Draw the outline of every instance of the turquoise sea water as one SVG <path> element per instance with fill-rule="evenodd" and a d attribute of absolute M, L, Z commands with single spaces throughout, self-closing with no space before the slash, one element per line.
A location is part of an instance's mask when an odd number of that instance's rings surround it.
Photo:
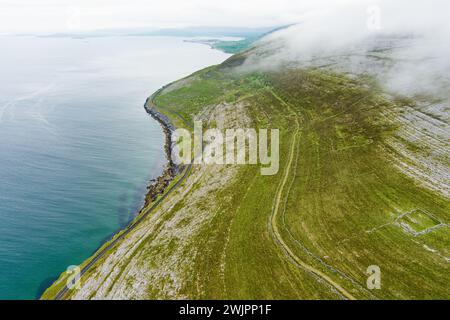
<path fill-rule="evenodd" d="M 185 42 L 181 39 L 157 37 L 111 37 L 82 39 L 22 37 L 0 37 L 0 164 L 0 299 L 35 299 L 67 266 L 79 264 L 116 231 L 127 224 L 142 204 L 147 182 L 161 172 L 165 162 L 163 150 L 164 137 L 161 128 L 144 112 L 143 105 L 147 96 L 164 84 L 189 74 L 203 67 L 221 62 L 228 56 L 202 45 Z"/>

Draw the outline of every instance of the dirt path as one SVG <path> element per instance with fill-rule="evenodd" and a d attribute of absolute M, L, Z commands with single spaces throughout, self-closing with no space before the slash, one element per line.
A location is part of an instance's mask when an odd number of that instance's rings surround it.
<path fill-rule="evenodd" d="M 277 224 L 277 219 L 279 215 L 281 202 L 284 190 L 291 173 L 291 169 L 294 158 L 297 141 L 300 135 L 300 123 L 298 115 L 293 111 L 290 105 L 272 91 L 271 92 L 273 96 L 289 109 L 290 113 L 295 116 L 296 128 L 293 137 L 290 149 L 290 153 L 288 163 L 282 180 L 275 196 L 270 221 L 270 225 L 272 230 L 272 234 L 274 237 L 276 242 L 282 249 L 288 257 L 294 261 L 297 265 L 319 277 L 330 285 L 346 298 L 352 300 L 356 300 L 356 298 L 332 279 L 319 270 L 305 263 L 291 250 L 282 237 Z"/>

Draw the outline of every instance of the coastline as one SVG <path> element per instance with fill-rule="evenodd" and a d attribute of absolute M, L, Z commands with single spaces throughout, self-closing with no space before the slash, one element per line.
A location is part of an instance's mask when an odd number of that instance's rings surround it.
<path fill-rule="evenodd" d="M 143 105 L 146 112 L 155 120 L 160 124 L 165 136 L 164 150 L 166 158 L 166 163 L 161 173 L 156 177 L 148 181 L 147 188 L 142 205 L 136 211 L 135 217 L 123 228 L 112 233 L 107 241 L 101 244 L 80 266 L 81 269 L 79 275 L 81 278 L 85 274 L 120 241 L 131 232 L 171 194 L 191 172 L 192 163 L 186 165 L 180 164 L 176 164 L 172 156 L 172 152 L 174 145 L 172 138 L 176 127 L 166 115 L 158 111 L 154 100 L 164 89 L 181 80 L 192 76 L 190 75 L 183 78 L 164 85 L 147 97 Z M 64 284 L 70 275 L 66 272 L 62 272 L 58 278 L 39 295 L 41 300 L 62 300 L 70 289 Z M 180 114 L 175 115 L 190 128 L 191 126 Z"/>
<path fill-rule="evenodd" d="M 183 168 L 180 166 L 174 163 L 172 156 L 172 147 L 173 149 L 172 135 L 176 127 L 170 122 L 169 118 L 156 110 L 153 100 L 154 98 L 164 87 L 163 87 L 148 97 L 144 105 L 146 112 L 155 120 L 160 124 L 165 136 L 165 142 L 164 147 L 167 163 L 161 174 L 156 178 L 152 179 L 147 187 L 147 192 L 145 196 L 144 204 L 140 210 L 139 214 L 153 202 L 157 200 L 158 196 L 164 194 L 165 190 Z"/>
<path fill-rule="evenodd" d="M 180 183 L 190 172 L 191 166 L 178 165 L 174 163 L 171 152 L 173 144 L 172 141 L 172 134 L 175 129 L 175 127 L 165 115 L 157 111 L 153 102 L 154 97 L 166 87 L 163 87 L 147 98 L 144 107 L 148 114 L 160 124 L 165 135 L 165 143 L 164 147 L 166 155 L 167 161 L 165 168 L 159 177 L 151 180 L 152 181 L 147 188 L 148 190 L 145 196 L 145 202 L 139 211 L 135 219 L 128 224 L 125 228 L 113 234 L 110 240 L 101 245 L 92 256 L 83 262 L 84 265 L 79 274 L 80 278 L 84 274 L 100 259 L 121 240 L 128 234 L 156 208 Z M 58 287 L 65 282 L 61 282 L 67 275 L 64 271 L 57 280 L 42 293 L 40 299 L 43 300 L 60 300 L 64 299 L 64 295 L 69 291 L 68 286 Z M 180 180 L 176 181 L 173 185 L 169 186 L 180 173 L 183 173 Z M 52 291 L 55 284 L 58 291 L 54 294 Z"/>
<path fill-rule="evenodd" d="M 121 228 L 111 233 L 106 240 L 102 241 L 97 249 L 94 250 L 80 265 L 80 276 L 84 275 L 120 241 L 153 212 L 160 204 L 163 201 L 188 177 L 191 171 L 192 164 L 176 164 L 172 152 L 174 147 L 173 134 L 177 127 L 173 124 L 178 122 L 178 118 L 190 128 L 190 124 L 180 115 L 176 114 L 177 119 L 169 120 L 169 117 L 165 115 L 165 111 L 160 112 L 155 102 L 156 98 L 163 92 L 163 90 L 179 80 L 176 80 L 161 87 L 148 96 L 143 106 L 147 114 L 159 123 L 164 133 L 165 138 L 164 149 L 166 160 L 156 177 L 152 177 L 146 181 L 146 191 L 141 191 L 140 202 L 135 211 L 134 218 Z M 62 272 L 56 280 L 50 285 L 46 285 L 46 289 L 39 293 L 40 299 L 54 299 L 58 300 L 63 299 L 69 290 L 64 283 L 70 275 L 66 272 Z M 190 75 L 183 78 L 182 79 L 190 77 Z M 145 136 L 141 136 L 146 140 Z"/>

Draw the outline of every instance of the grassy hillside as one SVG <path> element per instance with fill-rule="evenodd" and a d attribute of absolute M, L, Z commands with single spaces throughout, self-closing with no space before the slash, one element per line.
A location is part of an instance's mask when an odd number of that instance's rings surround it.
<path fill-rule="evenodd" d="M 181 127 L 195 119 L 201 119 L 213 127 L 226 128 L 233 127 L 280 128 L 280 172 L 273 176 L 262 176 L 257 165 L 194 166 L 188 178 L 182 184 L 141 227 L 126 237 L 83 278 L 81 288 L 70 292 L 68 298 L 124 298 L 263 299 L 321 299 L 450 298 L 449 277 L 450 237 L 448 226 L 450 215 L 448 198 L 401 171 L 395 164 L 389 141 L 404 129 L 400 120 L 404 102 L 387 98 L 369 77 L 352 78 L 321 69 L 287 69 L 280 72 L 241 73 L 239 67 L 245 57 L 239 54 L 221 65 L 205 69 L 166 87 L 153 99 L 159 111 L 167 115 L 176 126 Z M 373 264 L 379 266 L 381 271 L 381 289 L 369 290 L 366 285 L 366 269 Z M 51 298 L 55 293 L 56 283 L 42 298 Z M 421 148 L 413 148 L 416 153 L 422 153 Z"/>

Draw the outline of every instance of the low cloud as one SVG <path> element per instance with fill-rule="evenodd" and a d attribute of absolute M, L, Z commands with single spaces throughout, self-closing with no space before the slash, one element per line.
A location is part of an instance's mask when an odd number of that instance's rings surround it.
<path fill-rule="evenodd" d="M 296 64 L 300 66 L 329 66 L 345 72 L 356 73 L 369 73 L 377 76 L 387 89 L 409 95 L 430 94 L 448 97 L 450 80 L 450 20 L 447 15 L 450 10 L 450 2 L 442 0 L 414 1 L 399 0 L 395 1 L 381 0 L 377 1 L 341 1 L 336 4 L 331 3 L 313 8 L 303 15 L 302 20 L 299 24 L 273 34 L 262 40 L 262 51 L 247 62 L 247 67 L 268 68 L 278 68 L 282 66 Z M 262 58 L 270 55 L 270 60 Z"/>

